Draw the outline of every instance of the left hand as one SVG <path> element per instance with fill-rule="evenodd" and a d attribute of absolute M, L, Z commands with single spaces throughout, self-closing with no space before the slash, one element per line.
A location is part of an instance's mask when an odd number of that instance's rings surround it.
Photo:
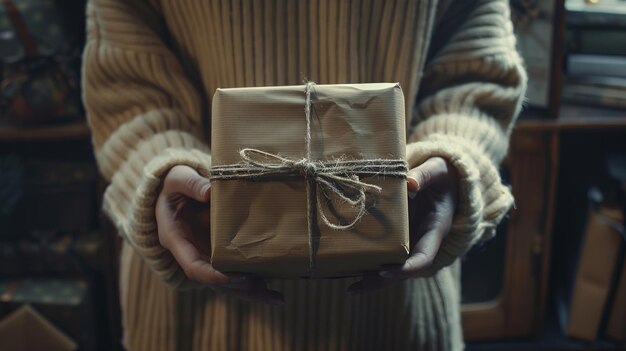
<path fill-rule="evenodd" d="M 418 167 L 411 169 L 408 173 L 408 181 L 407 185 L 410 193 L 416 193 L 415 197 L 409 200 L 409 229 L 412 249 L 409 256 L 403 265 L 387 267 L 379 272 L 367 275 L 360 281 L 353 284 L 348 288 L 348 292 L 354 294 L 374 291 L 388 286 L 401 280 L 428 275 L 430 266 L 439 250 L 441 243 L 450 231 L 457 201 L 457 178 L 453 166 L 440 157 L 432 157 Z"/>

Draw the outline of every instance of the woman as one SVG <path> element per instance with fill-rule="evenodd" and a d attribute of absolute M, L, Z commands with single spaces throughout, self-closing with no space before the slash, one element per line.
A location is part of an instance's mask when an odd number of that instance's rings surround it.
<path fill-rule="evenodd" d="M 88 6 L 88 40 L 84 55 L 84 97 L 99 169 L 109 182 L 103 205 L 125 239 L 121 256 L 120 281 L 125 345 L 128 350 L 341 350 L 458 350 L 463 348 L 459 309 L 458 259 L 475 243 L 488 239 L 513 202 L 509 189 L 502 184 L 496 167 L 506 153 L 511 127 L 519 111 L 527 79 L 515 46 L 507 0 L 266 1 L 172 0 L 91 0 Z M 320 84 L 400 81 L 407 103 L 409 189 L 418 194 L 411 207 L 412 235 L 417 240 L 405 264 L 364 278 L 318 281 L 273 281 L 269 284 L 245 275 L 227 275 L 213 269 L 207 261 L 210 182 L 198 174 L 207 174 L 210 164 L 209 135 L 211 94 L 219 87 L 300 84 L 304 76 Z M 239 298 L 263 302 L 250 304 Z"/>

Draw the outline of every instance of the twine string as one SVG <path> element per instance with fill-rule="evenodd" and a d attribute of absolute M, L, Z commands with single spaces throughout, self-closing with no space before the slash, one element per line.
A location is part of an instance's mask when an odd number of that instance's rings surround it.
<path fill-rule="evenodd" d="M 402 160 L 377 159 L 355 160 L 316 161 L 305 158 L 299 159 L 292 159 L 253 148 L 243 148 L 239 153 L 242 163 L 213 167 L 211 179 L 221 180 L 242 179 L 253 180 L 281 175 L 286 176 L 295 176 L 313 180 L 318 186 L 320 191 L 317 199 L 322 194 L 328 199 L 335 197 L 354 208 L 357 212 L 348 224 L 335 223 L 330 221 L 320 200 L 316 206 L 322 222 L 329 227 L 336 230 L 345 230 L 352 229 L 367 212 L 366 205 L 366 193 L 379 193 L 383 190 L 380 186 L 368 183 L 360 179 L 358 175 L 394 177 L 406 178 L 406 163 Z"/>

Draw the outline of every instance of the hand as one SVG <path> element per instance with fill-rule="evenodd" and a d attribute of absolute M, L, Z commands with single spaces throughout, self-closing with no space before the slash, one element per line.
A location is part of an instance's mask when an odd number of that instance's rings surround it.
<path fill-rule="evenodd" d="M 194 169 L 187 166 L 175 166 L 167 174 L 163 182 L 163 186 L 157 200 L 155 212 L 158 229 L 158 235 L 161 245 L 170 251 L 188 278 L 197 282 L 208 285 L 217 291 L 234 295 L 243 299 L 274 304 L 282 304 L 282 294 L 275 291 L 268 290 L 266 282 L 259 278 L 243 274 L 225 274 L 218 271 L 209 264 L 210 250 L 210 180 L 199 175 Z"/>
<path fill-rule="evenodd" d="M 415 197 L 409 200 L 410 233 L 412 249 L 408 258 L 402 266 L 390 266 L 379 272 L 367 275 L 364 279 L 351 285 L 347 291 L 351 293 L 362 293 L 374 291 L 390 285 L 404 279 L 427 275 L 431 273 L 428 269 L 433 261 L 444 238 L 450 231 L 457 201 L 457 180 L 454 168 L 441 157 L 432 157 L 418 167 L 411 169 L 408 173 L 408 188 L 410 193 L 416 193 Z"/>

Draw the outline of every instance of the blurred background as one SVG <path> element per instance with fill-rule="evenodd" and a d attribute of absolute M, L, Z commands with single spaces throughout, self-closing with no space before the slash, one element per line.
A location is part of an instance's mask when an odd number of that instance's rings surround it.
<path fill-rule="evenodd" d="M 462 281 L 463 321 L 468 350 L 626 350 L 626 273 L 624 219 L 626 184 L 626 0 L 511 0 L 511 14 L 530 78 L 526 107 L 514 130 L 509 155 L 502 168 L 503 179 L 512 186 L 517 206 L 500 226 L 497 238 L 472 250 L 464 260 Z M 0 6 L 0 347 L 6 338 L 22 340 L 23 350 L 119 350 L 121 333 L 117 291 L 117 264 L 120 239 L 100 210 L 101 196 L 106 185 L 98 174 L 91 148 L 90 137 L 80 99 L 80 58 L 84 42 L 85 0 L 2 0 Z M 35 340 L 46 347 L 31 346 Z"/>

